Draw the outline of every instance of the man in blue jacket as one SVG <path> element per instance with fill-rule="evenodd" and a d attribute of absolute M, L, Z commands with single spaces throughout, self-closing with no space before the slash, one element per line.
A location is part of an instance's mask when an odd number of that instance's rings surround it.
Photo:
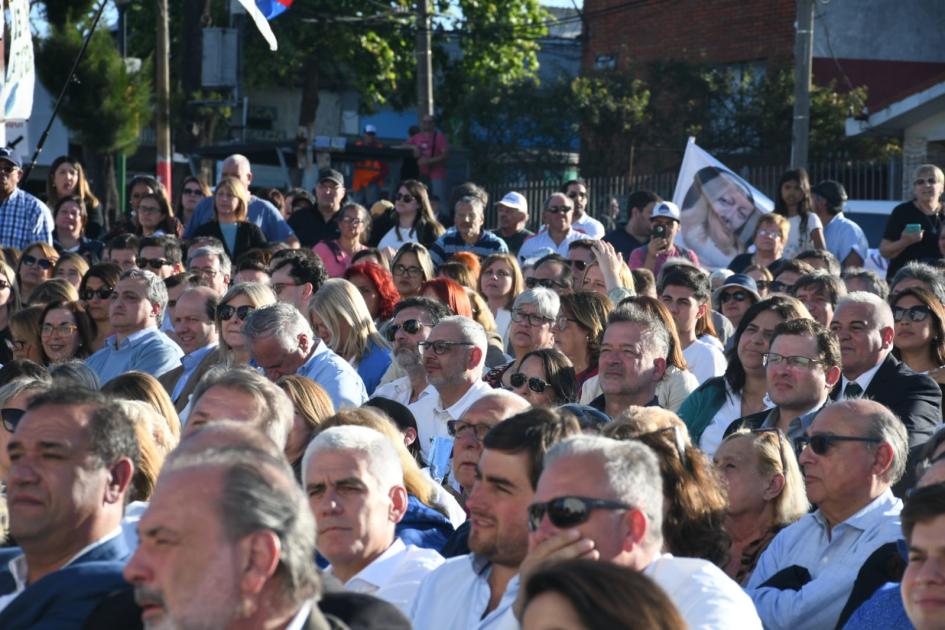
<path fill-rule="evenodd" d="M 11 463 L 7 491 L 11 532 L 21 547 L 0 551 L 0 628 L 80 628 L 91 611 L 108 596 L 131 587 L 122 579 L 123 564 L 129 555 L 120 526 L 132 476 L 139 457 L 134 424 L 122 410 L 99 393 L 74 387 L 51 390 L 34 398 L 17 425 L 8 446 Z"/>

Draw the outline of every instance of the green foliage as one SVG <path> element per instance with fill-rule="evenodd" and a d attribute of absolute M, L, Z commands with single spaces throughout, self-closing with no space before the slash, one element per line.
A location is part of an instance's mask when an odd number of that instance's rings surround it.
<path fill-rule="evenodd" d="M 44 15 L 50 26 L 61 28 L 68 24 L 77 22 L 91 12 L 93 8 L 99 4 L 96 0 L 43 0 Z"/>

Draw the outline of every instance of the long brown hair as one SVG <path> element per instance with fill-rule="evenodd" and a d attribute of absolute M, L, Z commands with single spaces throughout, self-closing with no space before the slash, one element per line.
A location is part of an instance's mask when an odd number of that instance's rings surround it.
<path fill-rule="evenodd" d="M 437 238 L 445 231 L 444 227 L 439 223 L 433 211 L 426 185 L 417 180 L 409 179 L 411 180 L 405 180 L 399 184 L 398 189 L 402 187 L 406 189 L 418 202 L 418 206 L 417 213 L 414 219 L 412 227 L 419 239 L 421 232 L 426 225 L 431 225 L 434 234 Z M 395 223 L 395 228 L 398 239 L 403 240 L 400 230 L 399 223 Z"/>
<path fill-rule="evenodd" d="M 919 301 L 929 309 L 932 319 L 931 327 L 932 339 L 928 346 L 929 356 L 936 366 L 945 365 L 945 307 L 932 292 L 922 287 L 910 287 L 897 292 L 890 302 L 890 306 L 894 307 L 900 299 L 906 296 L 910 296 Z M 901 353 L 894 345 L 893 352 L 894 356 L 901 359 Z"/>

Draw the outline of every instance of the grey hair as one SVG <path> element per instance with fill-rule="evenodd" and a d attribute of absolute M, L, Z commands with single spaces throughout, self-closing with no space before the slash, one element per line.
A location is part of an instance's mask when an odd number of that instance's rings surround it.
<path fill-rule="evenodd" d="M 645 542 L 650 549 L 662 547 L 663 495 L 663 484 L 657 457 L 649 447 L 637 441 L 621 441 L 599 436 L 579 435 L 567 439 L 552 446 L 545 456 L 544 467 L 545 472 L 560 459 L 583 456 L 597 456 L 604 471 L 612 498 L 628 504 L 642 511 L 647 516 L 648 526 Z"/>
<path fill-rule="evenodd" d="M 488 347 L 488 337 L 483 326 L 471 318 L 456 315 L 443 318 L 438 322 L 437 327 L 447 324 L 454 326 L 458 329 L 461 340 L 470 343 L 481 351 L 481 357 L 478 367 L 482 367 L 485 361 L 485 357 Z"/>
<path fill-rule="evenodd" d="M 279 565 L 274 577 L 279 581 L 286 604 L 296 604 L 321 594 L 321 584 L 314 564 L 316 526 L 305 496 L 296 482 L 291 469 L 283 458 L 277 459 L 256 448 L 232 446 L 224 448 L 209 448 L 198 452 L 182 454 L 167 460 L 161 476 L 190 469 L 207 467 L 223 469 L 219 500 L 216 509 L 228 541 L 234 544 L 254 532 L 269 531 L 278 536 L 280 550 Z"/>
<path fill-rule="evenodd" d="M 290 398 L 282 389 L 257 372 L 247 368 L 235 368 L 218 366 L 210 369 L 197 385 L 191 399 L 193 408 L 195 408 L 200 398 L 210 389 L 216 386 L 238 390 L 253 396 L 259 408 L 259 417 L 255 418 L 257 427 L 281 449 L 285 448 L 294 420 L 294 407 Z"/>
<path fill-rule="evenodd" d="M 365 426 L 345 425 L 329 428 L 317 434 L 308 445 L 302 460 L 302 470 L 303 486 L 308 483 L 308 470 L 312 457 L 328 451 L 353 451 L 364 458 L 368 470 L 377 483 L 379 488 L 385 493 L 393 487 L 404 485 L 404 474 L 399 455 L 387 437 L 376 430 Z"/>
<path fill-rule="evenodd" d="M 454 205 L 454 209 L 458 207 L 460 204 L 472 206 L 480 215 L 484 215 L 484 206 L 483 201 L 480 197 L 472 195 L 467 195 L 458 199 Z"/>
<path fill-rule="evenodd" d="M 934 164 L 928 163 L 918 165 L 913 171 L 913 180 L 917 179 L 922 173 L 932 173 L 936 180 L 941 181 L 945 180 L 945 175 L 940 167 Z"/>
<path fill-rule="evenodd" d="M 195 249 L 188 251 L 187 266 L 189 268 L 191 263 L 195 258 L 203 256 L 211 257 L 215 257 L 219 260 L 221 271 L 229 276 L 232 272 L 231 265 L 231 261 L 224 248 L 220 245 L 213 243 L 206 243 Z"/>
<path fill-rule="evenodd" d="M 641 327 L 641 339 L 646 349 L 652 348 L 653 356 L 667 358 L 670 345 L 670 337 L 661 319 L 657 316 L 632 303 L 628 303 L 620 306 L 610 313 L 607 326 L 624 322 L 636 324 Z"/>
<path fill-rule="evenodd" d="M 549 289 L 542 287 L 537 287 L 532 289 L 528 289 L 517 296 L 513 304 L 513 310 L 514 310 L 526 305 L 535 305 L 540 316 L 553 320 L 557 318 L 560 308 L 560 299 L 557 293 Z"/>
<path fill-rule="evenodd" d="M 924 263 L 916 261 L 910 261 L 898 270 L 889 284 L 890 289 L 894 289 L 897 283 L 904 280 L 913 279 L 927 284 L 938 300 L 945 305 L 945 279 L 942 275 L 941 270 Z"/>
<path fill-rule="evenodd" d="M 0 387 L 0 405 L 4 405 L 13 398 L 26 391 L 32 391 L 43 392 L 51 388 L 52 384 L 51 381 L 45 378 L 21 377 L 9 382 Z"/>
<path fill-rule="evenodd" d="M 875 271 L 866 269 L 861 267 L 848 267 L 842 274 L 843 280 L 861 280 L 869 286 L 868 291 L 877 295 L 884 300 L 888 298 L 889 294 L 889 286 L 885 279 Z"/>
<path fill-rule="evenodd" d="M 99 390 L 102 385 L 98 376 L 84 361 L 77 359 L 73 359 L 49 366 L 49 374 L 52 380 L 55 385 L 77 385 L 92 390 Z"/>
<path fill-rule="evenodd" d="M 895 326 L 891 308 L 888 303 L 874 293 L 863 291 L 854 291 L 839 299 L 835 308 L 835 313 L 839 312 L 846 304 L 856 304 L 872 307 L 872 324 L 878 329 Z"/>
<path fill-rule="evenodd" d="M 159 306 L 159 312 L 156 319 L 159 323 L 162 320 L 168 300 L 168 295 L 164 281 L 158 276 L 150 271 L 134 268 L 125 271 L 121 274 L 119 280 L 125 280 L 127 279 L 144 281 L 147 286 L 147 293 L 146 297 L 151 304 Z"/>
<path fill-rule="evenodd" d="M 248 341 L 252 342 L 259 339 L 276 336 L 285 350 L 289 350 L 295 346 L 299 335 L 304 335 L 311 341 L 314 336 L 311 326 L 305 317 L 294 305 L 282 302 L 274 304 L 259 308 L 252 312 L 244 323 L 242 332 Z"/>
<path fill-rule="evenodd" d="M 574 202 L 566 193 L 562 192 L 554 192 L 544 201 L 543 210 L 548 208 L 552 199 L 556 197 L 562 197 L 565 201 L 565 205 L 566 205 L 573 210 L 574 208 Z"/>
<path fill-rule="evenodd" d="M 892 411 L 880 404 L 875 402 L 869 406 L 873 408 L 867 414 L 858 409 L 854 412 L 857 419 L 862 418 L 867 422 L 867 437 L 878 439 L 889 444 L 893 451 L 893 462 L 881 479 L 891 485 L 897 483 L 902 477 L 906 469 L 908 454 L 908 436 L 904 423 Z M 853 406 L 852 401 L 839 401 L 830 406 L 847 405 Z"/>

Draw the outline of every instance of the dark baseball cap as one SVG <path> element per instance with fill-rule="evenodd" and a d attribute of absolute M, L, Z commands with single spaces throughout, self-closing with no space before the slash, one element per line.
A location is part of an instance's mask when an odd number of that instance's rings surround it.
<path fill-rule="evenodd" d="M 318 181 L 320 183 L 327 180 L 335 183 L 340 186 L 344 186 L 344 176 L 338 171 L 331 168 L 324 168 L 319 170 Z"/>
<path fill-rule="evenodd" d="M 0 147 L 0 160 L 4 160 L 11 163 L 18 168 L 21 168 L 21 164 L 19 160 L 13 151 L 5 147 Z"/>
<path fill-rule="evenodd" d="M 812 187 L 811 192 L 816 194 L 825 199 L 831 207 L 836 208 L 841 207 L 848 199 L 847 194 L 843 186 L 840 182 L 833 180 L 825 180 Z"/>

